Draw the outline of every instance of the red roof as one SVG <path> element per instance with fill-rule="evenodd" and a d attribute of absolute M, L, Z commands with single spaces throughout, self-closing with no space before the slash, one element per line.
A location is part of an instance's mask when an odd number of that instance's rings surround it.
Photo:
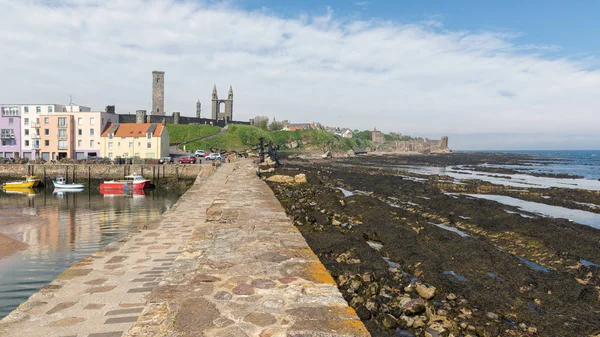
<path fill-rule="evenodd" d="M 162 131 L 165 127 L 159 123 L 143 123 L 139 124 L 135 123 L 109 123 L 104 131 L 100 137 L 108 137 L 108 133 L 113 133 L 115 137 L 145 137 L 149 130 L 154 129 L 153 137 L 157 137 L 161 136 Z"/>

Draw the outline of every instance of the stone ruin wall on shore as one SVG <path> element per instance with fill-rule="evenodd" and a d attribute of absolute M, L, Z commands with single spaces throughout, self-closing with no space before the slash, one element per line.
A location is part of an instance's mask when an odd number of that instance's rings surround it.
<path fill-rule="evenodd" d="M 447 153 L 451 152 L 448 146 L 448 137 L 444 136 L 439 140 L 431 140 L 427 138 L 418 138 L 408 141 L 389 141 L 379 146 L 377 150 L 382 152 L 403 153 L 421 153 L 425 154 L 430 153 Z"/>

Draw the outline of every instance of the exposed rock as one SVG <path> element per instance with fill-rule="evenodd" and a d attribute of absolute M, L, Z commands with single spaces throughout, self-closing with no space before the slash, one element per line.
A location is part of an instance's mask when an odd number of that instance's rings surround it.
<path fill-rule="evenodd" d="M 426 328 L 425 335 L 427 337 L 443 337 L 448 336 L 448 332 L 441 324 L 437 323 L 433 323 Z"/>
<path fill-rule="evenodd" d="M 385 327 L 389 329 L 393 329 L 397 327 L 398 323 L 396 318 L 393 316 L 389 314 L 385 314 L 382 322 Z"/>
<path fill-rule="evenodd" d="M 416 290 L 419 295 L 424 299 L 428 300 L 434 297 L 436 288 L 432 286 L 427 286 L 423 284 L 417 284 L 416 286 Z"/>
<path fill-rule="evenodd" d="M 294 182 L 298 184 L 302 184 L 307 183 L 306 175 L 304 174 L 299 174 L 294 176 Z"/>
<path fill-rule="evenodd" d="M 496 313 L 490 312 L 489 311 L 486 315 L 489 319 L 496 320 L 500 319 L 499 318 L 499 317 Z"/>
<path fill-rule="evenodd" d="M 419 314 L 425 311 L 425 303 L 423 299 L 419 298 L 418 299 L 414 299 L 410 300 L 402 306 L 402 308 L 403 312 L 407 315 L 414 315 Z"/>
<path fill-rule="evenodd" d="M 457 296 L 453 293 L 450 293 L 447 297 L 446 296 L 447 300 L 452 301 L 456 300 Z"/>
<path fill-rule="evenodd" d="M 327 159 L 332 157 L 332 155 L 330 151 L 325 152 L 322 156 L 322 158 Z"/>
<path fill-rule="evenodd" d="M 274 175 L 272 176 L 267 178 L 266 180 L 270 182 L 286 184 L 291 184 L 295 181 L 293 177 L 285 175 Z"/>

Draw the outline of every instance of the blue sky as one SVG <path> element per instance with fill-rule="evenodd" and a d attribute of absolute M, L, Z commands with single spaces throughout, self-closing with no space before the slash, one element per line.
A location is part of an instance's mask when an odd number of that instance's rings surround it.
<path fill-rule="evenodd" d="M 458 149 L 600 149 L 600 117 L 600 22 L 600 2 L 522 1 L 351 1 L 165 0 L 0 0 L 0 20 L 3 24 L 0 53 L 0 102 L 44 102 L 67 103 L 71 93 L 75 102 L 102 111 L 106 105 L 115 105 L 118 113 L 133 113 L 139 109 L 151 110 L 151 71 L 165 70 L 165 110 L 193 117 L 198 99 L 202 102 L 204 116 L 208 116 L 212 89 L 215 83 L 220 95 L 225 95 L 230 84 L 234 91 L 234 119 L 247 120 L 258 115 L 298 123 L 313 122 L 355 129 L 372 129 L 433 138 L 449 134 L 451 147 Z"/>
<path fill-rule="evenodd" d="M 323 14 L 329 6 L 338 16 L 352 18 L 389 20 L 407 23 L 432 20 L 443 22 L 443 28 L 448 30 L 495 31 L 518 35 L 517 42 L 525 45 L 530 44 L 556 47 L 558 54 L 565 54 L 597 57 L 600 53 L 600 43 L 596 43 L 600 29 L 600 1 L 576 1 L 540 0 L 520 1 L 516 0 L 492 1 L 455 0 L 401 1 L 378 0 L 362 1 L 354 1 L 334 0 L 325 2 L 317 0 L 290 0 L 286 1 L 270 0 L 266 1 L 252 0 L 238 0 L 233 2 L 238 6 L 250 10 L 265 8 L 286 17 L 295 17 L 303 13 L 316 15 Z"/>

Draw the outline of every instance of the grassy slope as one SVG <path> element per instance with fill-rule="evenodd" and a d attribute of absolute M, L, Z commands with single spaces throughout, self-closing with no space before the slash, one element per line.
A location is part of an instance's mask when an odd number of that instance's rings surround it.
<path fill-rule="evenodd" d="M 259 144 L 259 138 L 263 137 L 267 145 L 271 140 L 274 144 L 281 145 L 284 150 L 286 149 L 285 145 L 295 141 L 303 141 L 307 144 L 296 150 L 324 150 L 329 143 L 333 151 L 346 151 L 351 149 L 368 147 L 371 146 L 371 142 L 358 139 L 341 138 L 323 130 L 278 131 L 270 133 L 256 127 L 241 125 L 230 125 L 229 129 L 227 133 L 208 140 L 192 142 L 188 144 L 188 148 L 192 150 L 200 149 L 207 150 L 211 148 L 242 151 L 255 147 Z"/>
<path fill-rule="evenodd" d="M 169 134 L 170 142 L 172 146 L 177 140 L 180 143 L 192 139 L 201 137 L 205 137 L 213 135 L 219 132 L 220 128 L 215 126 L 203 125 L 194 125 L 168 124 L 167 127 Z"/>

